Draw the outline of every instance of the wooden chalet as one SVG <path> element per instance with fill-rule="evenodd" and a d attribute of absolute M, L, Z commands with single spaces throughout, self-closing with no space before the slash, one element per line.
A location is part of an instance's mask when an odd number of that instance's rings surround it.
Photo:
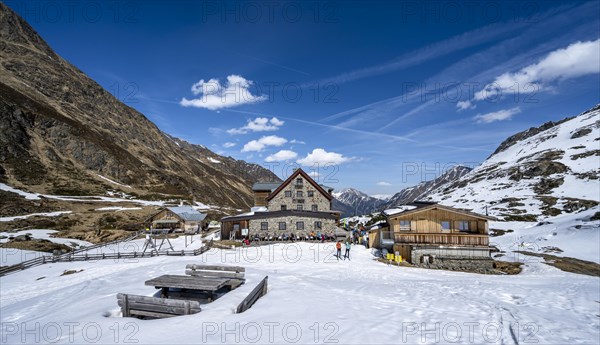
<path fill-rule="evenodd" d="M 393 239 L 393 251 L 398 253 L 409 262 L 418 263 L 423 262 L 423 257 L 431 262 L 434 258 L 447 257 L 464 258 L 475 257 L 480 258 L 489 257 L 489 232 L 488 221 L 495 218 L 430 202 L 416 202 L 394 209 L 384 211 L 387 221 L 387 228 L 377 230 L 382 234 L 378 237 Z M 388 231 L 387 235 L 381 232 Z"/>
<path fill-rule="evenodd" d="M 205 222 L 206 214 L 201 213 L 192 207 L 190 206 L 179 206 L 175 207 L 166 207 L 162 209 L 157 213 L 150 217 L 149 221 L 153 229 L 166 229 L 179 230 L 183 232 L 195 232 L 204 229 L 206 224 Z"/>

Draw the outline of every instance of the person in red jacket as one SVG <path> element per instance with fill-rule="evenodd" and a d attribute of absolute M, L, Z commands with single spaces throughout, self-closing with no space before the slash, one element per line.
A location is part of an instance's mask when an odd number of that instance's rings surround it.
<path fill-rule="evenodd" d="M 336 256 L 338 259 L 339 261 L 341 258 L 341 248 L 342 246 L 341 241 L 337 241 L 336 246 L 337 252 Z"/>

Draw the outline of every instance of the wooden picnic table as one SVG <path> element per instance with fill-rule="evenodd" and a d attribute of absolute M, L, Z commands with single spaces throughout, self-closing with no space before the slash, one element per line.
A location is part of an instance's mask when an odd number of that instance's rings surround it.
<path fill-rule="evenodd" d="M 184 275 L 163 275 L 146 281 L 145 285 L 163 289 L 162 290 L 161 294 L 163 298 L 168 298 L 169 288 L 176 288 L 202 292 L 206 292 L 210 295 L 209 300 L 212 300 L 215 292 L 230 282 L 231 278 L 222 278 L 216 277 L 212 278 L 204 277 L 199 277 Z"/>

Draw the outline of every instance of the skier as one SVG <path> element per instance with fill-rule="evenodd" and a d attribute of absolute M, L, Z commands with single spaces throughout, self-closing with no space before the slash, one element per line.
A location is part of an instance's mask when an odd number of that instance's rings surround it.
<path fill-rule="evenodd" d="M 347 240 L 345 244 L 345 248 L 346 248 L 344 257 L 344 261 L 347 257 L 349 261 L 350 259 L 350 250 L 351 246 L 349 241 Z"/>
<path fill-rule="evenodd" d="M 341 258 L 341 241 L 337 241 L 336 246 L 337 252 L 336 256 L 338 259 L 339 261 Z"/>

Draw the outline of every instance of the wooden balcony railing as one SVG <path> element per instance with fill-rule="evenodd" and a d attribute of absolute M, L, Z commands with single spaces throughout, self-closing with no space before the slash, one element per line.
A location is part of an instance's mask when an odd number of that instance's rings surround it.
<path fill-rule="evenodd" d="M 461 234 L 451 233 L 453 234 L 445 233 L 395 233 L 395 242 L 398 243 L 425 244 L 454 245 L 479 246 L 489 246 L 489 236 L 482 234 Z"/>

